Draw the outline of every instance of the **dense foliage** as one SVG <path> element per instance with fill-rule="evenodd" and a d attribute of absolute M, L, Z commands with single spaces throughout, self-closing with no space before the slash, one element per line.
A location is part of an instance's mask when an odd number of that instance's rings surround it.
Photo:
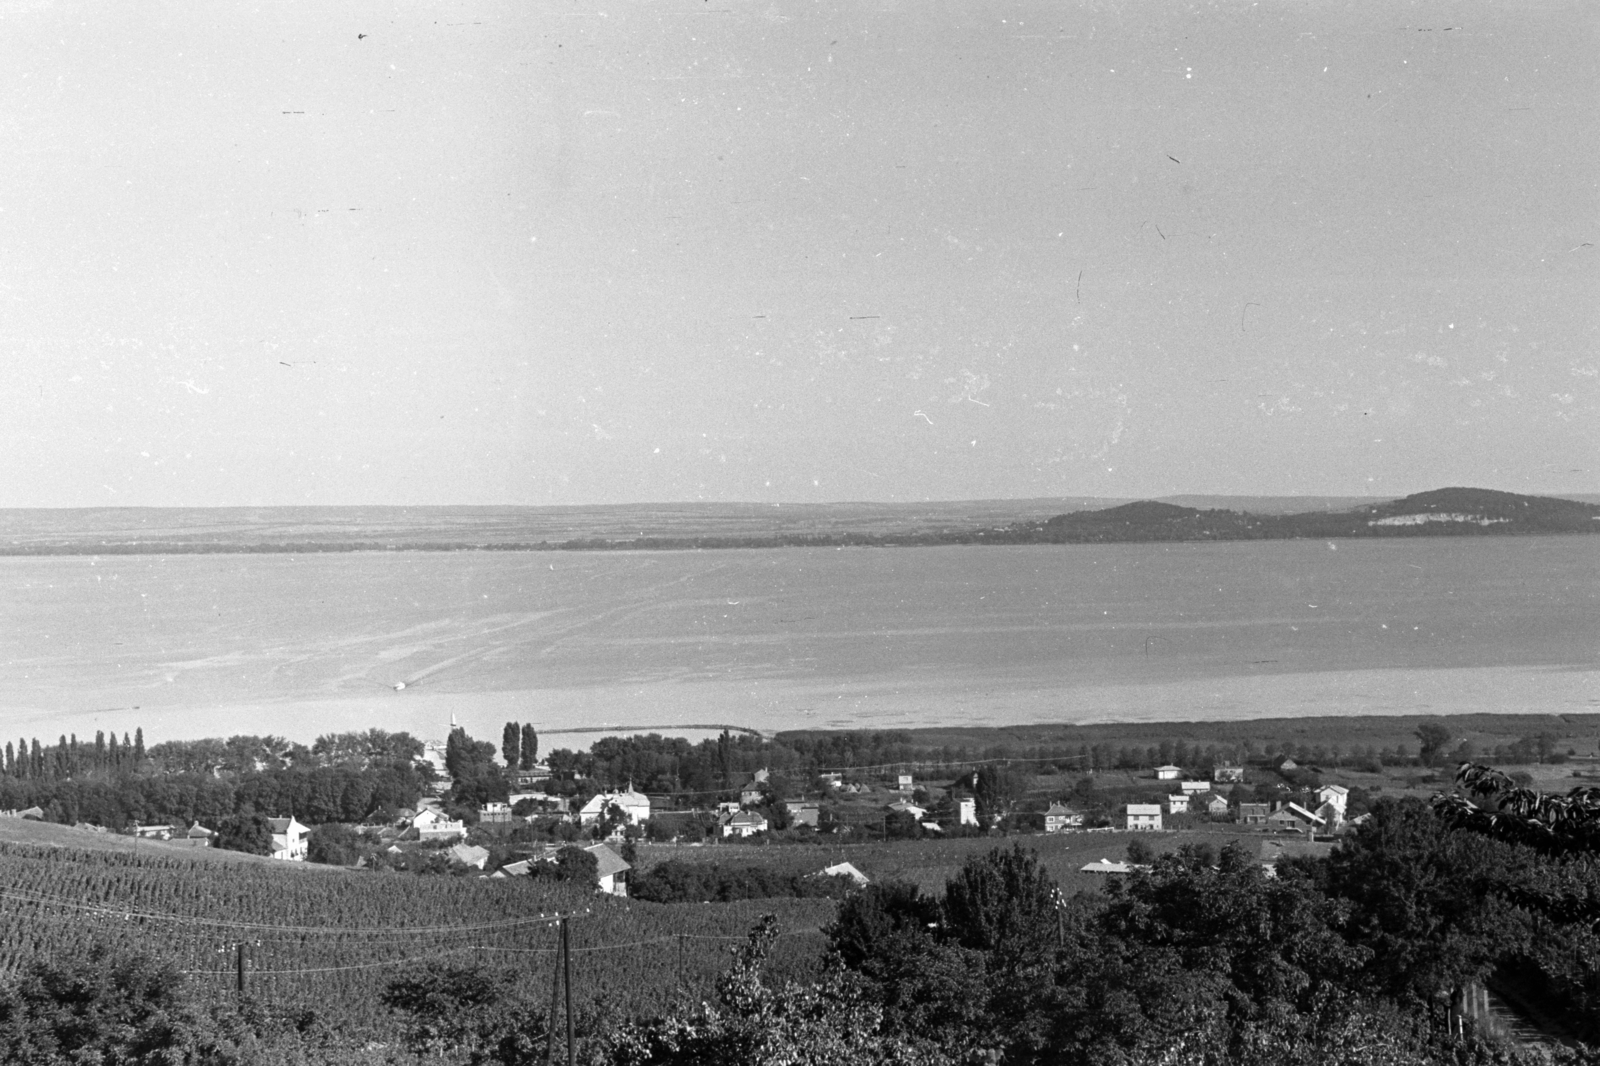
<path fill-rule="evenodd" d="M 684 903 L 784 897 L 841 899 L 850 894 L 853 884 L 847 877 L 821 877 L 815 873 L 793 873 L 758 865 L 727 866 L 717 863 L 666 860 L 631 878 L 629 891 L 632 898 L 660 903 Z"/>

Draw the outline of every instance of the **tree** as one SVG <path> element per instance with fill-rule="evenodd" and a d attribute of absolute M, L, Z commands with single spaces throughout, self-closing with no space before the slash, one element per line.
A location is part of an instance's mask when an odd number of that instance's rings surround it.
<path fill-rule="evenodd" d="M 271 855 L 273 851 L 271 826 L 266 818 L 258 814 L 242 814 L 221 819 L 212 845 L 218 848 L 260 855 Z"/>
<path fill-rule="evenodd" d="M 522 732 L 517 722 L 507 722 L 503 728 L 501 750 L 506 769 L 513 771 L 519 768 L 520 762 L 520 743 Z"/>
<path fill-rule="evenodd" d="M 514 983 L 508 974 L 479 966 L 434 962 L 390 982 L 380 999 L 388 1009 L 407 1016 L 406 1043 L 416 1053 L 432 1056 L 468 1052 L 472 1062 L 533 1063 L 540 1061 L 545 1024 L 537 1010 L 513 1002 Z"/>
<path fill-rule="evenodd" d="M 492 773 L 498 775 L 499 771 L 494 762 L 495 748 L 491 743 L 473 740 L 462 727 L 456 726 L 451 730 L 446 743 L 446 770 L 452 780 L 458 782 Z"/>
<path fill-rule="evenodd" d="M 1126 861 L 1133 864 L 1142 865 L 1148 865 L 1154 861 L 1155 853 L 1151 846 L 1143 840 L 1136 837 L 1128 842 L 1126 849 Z"/>
<path fill-rule="evenodd" d="M 307 861 L 314 863 L 342 866 L 353 866 L 362 857 L 363 851 L 360 834 L 350 826 L 335 821 L 312 827 L 308 837 Z"/>
<path fill-rule="evenodd" d="M 536 765 L 538 750 L 538 738 L 534 726 L 530 723 L 525 723 L 522 727 L 522 733 L 520 747 L 520 770 L 530 770 Z"/>
<path fill-rule="evenodd" d="M 82 957 L 34 962 L 15 985 L 0 992 L 0 1060 L 20 1066 L 53 1066 L 58 1063 L 124 1063 L 133 1066 L 185 1063 L 243 1061 L 238 1045 L 188 994 L 185 977 L 171 965 L 141 954 L 117 954 L 98 946 Z"/>
<path fill-rule="evenodd" d="M 886 1029 L 882 1008 L 863 995 L 859 985 L 834 972 L 815 984 L 774 986 L 763 976 L 765 961 L 777 936 L 776 919 L 766 914 L 737 955 L 732 968 L 718 979 L 716 1001 L 678 1013 L 613 1027 L 603 1034 L 600 1059 L 618 1066 L 820 1066 L 839 1063 L 871 1063 L 877 1066 L 953 1066 L 953 1060 L 937 1049 L 910 1041 Z"/>
<path fill-rule="evenodd" d="M 1434 722 L 1424 722 L 1414 731 L 1420 742 L 1419 759 L 1425 766 L 1434 766 L 1452 736 L 1450 730 L 1441 724 Z"/>

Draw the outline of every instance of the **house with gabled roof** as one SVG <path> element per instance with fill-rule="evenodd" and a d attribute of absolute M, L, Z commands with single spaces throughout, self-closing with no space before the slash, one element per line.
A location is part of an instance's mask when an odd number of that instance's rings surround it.
<path fill-rule="evenodd" d="M 632 867 L 605 843 L 598 843 L 583 849 L 597 859 L 597 887 L 602 892 L 619 896 L 628 896 L 626 874 Z"/>
<path fill-rule="evenodd" d="M 1338 810 L 1340 821 L 1344 817 L 1348 801 L 1349 788 L 1335 784 L 1328 784 L 1321 787 L 1317 790 L 1316 797 L 1320 805 L 1331 805 Z"/>
<path fill-rule="evenodd" d="M 292 815 L 286 818 L 267 818 L 272 833 L 271 858 L 288 861 L 305 861 L 307 855 L 309 827 L 299 823 Z"/>
<path fill-rule="evenodd" d="M 926 815 L 926 809 L 905 800 L 900 800 L 887 805 L 886 809 L 893 813 L 909 814 L 918 821 L 922 820 Z"/>
<path fill-rule="evenodd" d="M 416 830 L 420 840 L 446 840 L 466 837 L 466 826 L 464 822 L 452 819 L 441 810 L 435 807 L 427 807 L 418 811 L 410 821 L 411 828 Z"/>
<path fill-rule="evenodd" d="M 450 848 L 447 853 L 449 861 L 454 865 L 482 870 L 485 866 L 490 854 L 488 849 L 478 846 L 459 843 Z"/>
<path fill-rule="evenodd" d="M 723 837 L 736 837 L 744 838 L 768 830 L 768 820 L 757 811 L 741 811 L 735 814 L 725 816 L 721 824 L 721 833 Z"/>
<path fill-rule="evenodd" d="M 591 798 L 579 811 L 579 819 L 582 824 L 589 825 L 602 819 L 609 808 L 615 804 L 630 826 L 649 821 L 651 806 L 649 798 L 630 786 L 627 790 L 602 792 Z"/>
<path fill-rule="evenodd" d="M 195 848 L 204 848 L 212 846 L 215 832 L 195 821 L 188 831 L 179 836 L 174 837 L 172 842 L 183 846 Z"/>
<path fill-rule="evenodd" d="M 1044 813 L 1045 832 L 1054 833 L 1068 830 L 1081 829 L 1084 822 L 1084 815 L 1079 812 L 1053 801 Z"/>
<path fill-rule="evenodd" d="M 1230 808 L 1227 799 L 1219 794 L 1212 794 L 1206 802 L 1206 813 L 1213 818 L 1225 817 L 1228 813 Z"/>
<path fill-rule="evenodd" d="M 1277 828 L 1301 831 L 1323 827 L 1327 824 L 1324 818 L 1290 801 L 1268 816 L 1267 824 Z"/>

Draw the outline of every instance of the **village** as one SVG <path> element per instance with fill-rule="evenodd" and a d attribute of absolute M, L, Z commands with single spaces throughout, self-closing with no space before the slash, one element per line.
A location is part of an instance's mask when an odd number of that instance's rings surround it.
<path fill-rule="evenodd" d="M 500 879 L 536 876 L 585 877 L 602 893 L 625 897 L 644 844 L 652 858 L 684 848 L 802 844 L 824 839 L 861 841 L 1098 833 L 1155 834 L 1229 828 L 1261 833 L 1260 862 L 1269 872 L 1282 856 L 1326 856 L 1341 833 L 1367 816 L 1350 810 L 1351 787 L 1324 782 L 1289 759 L 1261 768 L 1220 763 L 1195 774 L 1173 763 L 1153 767 L 1140 782 L 1098 788 L 1094 773 L 1063 779 L 1017 773 L 1008 762 L 922 779 L 908 769 L 890 773 L 822 772 L 799 788 L 787 776 L 758 768 L 703 807 L 685 808 L 669 797 L 648 795 L 629 784 L 597 790 L 557 780 L 547 762 L 497 768 L 505 781 L 506 797 L 465 807 L 452 797 L 445 742 L 425 742 L 422 757 L 435 772 L 430 794 L 374 824 L 331 827 L 309 826 L 292 815 L 267 818 L 271 859 L 288 862 L 331 861 L 313 845 L 318 835 L 336 828 L 358 843 L 332 856 L 348 865 Z M 135 824 L 125 834 L 171 847 L 217 847 L 218 830 L 196 821 L 189 825 Z M 1134 841 L 1123 859 L 1099 858 L 1080 867 L 1085 874 L 1125 875 L 1147 866 L 1151 850 Z M 865 885 L 869 878 L 851 862 L 819 863 L 813 874 Z M 567 849 L 590 857 L 575 869 L 560 865 Z M 0 816 L 43 819 L 43 809 L 0 812 Z M 1265 789 L 1251 789 L 1246 774 L 1271 781 Z M 77 828 L 107 832 L 82 822 Z M 1264 790 L 1280 798 L 1259 799 Z"/>

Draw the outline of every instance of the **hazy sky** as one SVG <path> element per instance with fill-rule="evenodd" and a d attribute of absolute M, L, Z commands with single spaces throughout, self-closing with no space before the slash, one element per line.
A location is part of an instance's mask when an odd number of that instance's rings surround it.
<path fill-rule="evenodd" d="M 1540 492 L 1600 492 L 1600 7 L 1576 3 L 1087 3 L 672 0 L 380 4 L 0 3 L 0 454 L 0 506 L 836 500 L 1224 493 L 1399 494 L 1453 483 Z"/>

